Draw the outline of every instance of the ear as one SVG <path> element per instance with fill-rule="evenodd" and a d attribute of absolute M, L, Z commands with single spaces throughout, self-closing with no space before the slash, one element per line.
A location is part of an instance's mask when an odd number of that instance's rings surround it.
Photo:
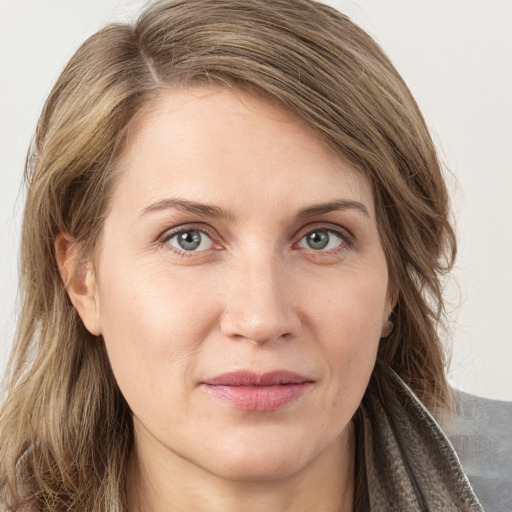
<path fill-rule="evenodd" d="M 398 287 L 394 284 L 389 287 L 388 293 L 389 309 L 389 317 L 393 311 L 396 306 L 398 301 L 399 295 Z"/>
<path fill-rule="evenodd" d="M 393 329 L 393 322 L 389 320 L 390 317 L 398 301 L 398 291 L 396 286 L 390 285 L 388 288 L 386 304 L 386 310 L 382 321 L 381 338 L 385 338 L 390 335 Z"/>
<path fill-rule="evenodd" d="M 81 259 L 80 251 L 80 247 L 72 237 L 62 232 L 57 235 L 54 245 L 56 259 L 61 278 L 71 301 L 89 332 L 94 335 L 101 335 L 100 322 L 100 305 L 94 269 L 91 261 L 85 261 Z"/>

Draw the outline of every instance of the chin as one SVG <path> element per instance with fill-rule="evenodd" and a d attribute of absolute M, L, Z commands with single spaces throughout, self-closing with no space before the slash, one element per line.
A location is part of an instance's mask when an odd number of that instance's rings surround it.
<path fill-rule="evenodd" d="M 297 464 L 296 461 L 282 460 L 275 460 L 275 456 L 272 460 L 240 460 L 226 462 L 218 467 L 214 469 L 213 473 L 226 480 L 245 482 L 269 482 L 282 480 L 292 476 L 304 468 L 302 464 Z"/>
<path fill-rule="evenodd" d="M 308 456 L 308 450 L 298 450 L 296 445 L 287 447 L 285 442 L 275 443 L 263 446 L 260 440 L 252 445 L 242 444 L 238 447 L 231 445 L 229 451 L 221 453 L 218 457 L 211 457 L 207 470 L 226 480 L 253 482 L 267 482 L 281 480 L 291 476 L 299 472 L 307 465 L 310 460 L 314 459 L 314 455 Z"/>

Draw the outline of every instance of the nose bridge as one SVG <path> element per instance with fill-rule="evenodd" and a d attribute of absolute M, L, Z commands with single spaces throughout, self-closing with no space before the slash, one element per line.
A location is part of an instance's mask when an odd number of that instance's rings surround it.
<path fill-rule="evenodd" d="M 227 286 L 227 297 L 224 314 L 222 320 L 222 330 L 227 336 L 246 339 L 256 343 L 264 343 L 296 334 L 299 326 L 299 321 L 292 303 L 292 296 L 282 263 L 272 249 L 268 247 L 260 249 L 244 252 L 233 265 L 231 272 L 231 278 Z"/>

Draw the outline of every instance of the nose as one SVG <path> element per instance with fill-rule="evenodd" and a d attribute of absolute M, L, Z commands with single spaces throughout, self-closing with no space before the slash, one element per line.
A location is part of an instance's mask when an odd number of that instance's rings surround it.
<path fill-rule="evenodd" d="M 249 341 L 254 344 L 266 344 L 295 337 L 299 334 L 301 327 L 301 322 L 298 310 L 294 305 L 293 281 L 283 267 L 272 254 L 260 256 L 253 254 L 249 257 L 241 258 L 241 262 L 231 269 L 229 282 L 225 283 L 225 304 L 220 324 L 221 330 L 224 335 L 232 339 Z"/>

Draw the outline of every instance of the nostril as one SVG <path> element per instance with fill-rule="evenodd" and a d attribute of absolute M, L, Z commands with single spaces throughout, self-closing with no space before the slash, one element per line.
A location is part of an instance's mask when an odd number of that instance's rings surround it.
<path fill-rule="evenodd" d="M 276 342 L 277 340 L 285 341 L 289 340 L 298 333 L 298 328 L 299 322 L 288 314 L 280 316 L 275 315 L 272 319 L 268 317 L 256 319 L 235 311 L 229 313 L 224 315 L 221 321 L 221 330 L 225 336 L 240 341 L 244 340 L 258 345 Z"/>

